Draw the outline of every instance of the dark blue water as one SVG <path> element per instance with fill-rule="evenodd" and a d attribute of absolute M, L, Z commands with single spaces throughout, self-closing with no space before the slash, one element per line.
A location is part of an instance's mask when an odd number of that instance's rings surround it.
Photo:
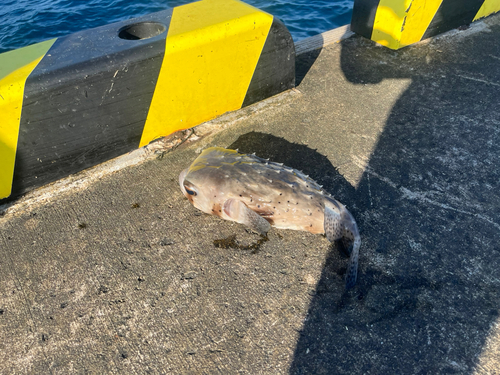
<path fill-rule="evenodd" d="M 0 53 L 49 39 L 66 35 L 74 32 L 140 16 L 191 2 L 190 0 L 142 0 L 136 1 L 124 0 L 0 0 Z M 272 14 L 284 22 L 290 31 L 295 41 L 350 23 L 353 0 L 246 0 L 245 2 Z"/>

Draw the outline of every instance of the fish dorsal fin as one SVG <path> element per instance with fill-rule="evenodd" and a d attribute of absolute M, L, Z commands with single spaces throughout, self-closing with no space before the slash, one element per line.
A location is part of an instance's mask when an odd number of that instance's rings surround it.
<path fill-rule="evenodd" d="M 225 214 L 232 220 L 245 225 L 254 230 L 264 235 L 270 230 L 270 226 L 269 222 L 254 211 L 247 207 L 245 203 L 237 199 L 229 199 L 224 202 L 223 209 Z"/>

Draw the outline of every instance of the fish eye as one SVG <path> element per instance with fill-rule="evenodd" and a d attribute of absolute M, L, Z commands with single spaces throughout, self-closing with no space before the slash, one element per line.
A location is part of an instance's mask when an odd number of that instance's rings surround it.
<path fill-rule="evenodd" d="M 192 190 L 185 186 L 184 187 L 186 191 L 189 195 L 195 196 L 197 195 L 196 191 Z"/>

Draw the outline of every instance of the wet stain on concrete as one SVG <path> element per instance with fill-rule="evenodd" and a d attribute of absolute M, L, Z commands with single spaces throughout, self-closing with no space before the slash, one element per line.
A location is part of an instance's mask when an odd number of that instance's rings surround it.
<path fill-rule="evenodd" d="M 229 249 L 229 248 L 247 251 L 250 250 L 252 254 L 256 254 L 260 251 L 261 245 L 269 240 L 268 236 L 261 235 L 259 239 L 255 242 L 249 245 L 243 245 L 239 243 L 236 239 L 236 235 L 232 235 L 228 237 L 223 239 L 217 239 L 213 241 L 215 247 L 218 248 Z"/>

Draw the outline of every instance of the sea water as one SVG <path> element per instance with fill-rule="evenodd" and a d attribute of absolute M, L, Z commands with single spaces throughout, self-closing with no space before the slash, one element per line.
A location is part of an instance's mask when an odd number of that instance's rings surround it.
<path fill-rule="evenodd" d="M 188 0 L 141 0 L 135 1 L 123 0 L 0 0 L 0 53 L 49 39 L 66 35 L 78 31 L 136 17 L 192 2 Z M 290 31 L 295 41 L 350 23 L 353 0 L 244 0 L 245 2 L 273 15 L 282 21 Z"/>

